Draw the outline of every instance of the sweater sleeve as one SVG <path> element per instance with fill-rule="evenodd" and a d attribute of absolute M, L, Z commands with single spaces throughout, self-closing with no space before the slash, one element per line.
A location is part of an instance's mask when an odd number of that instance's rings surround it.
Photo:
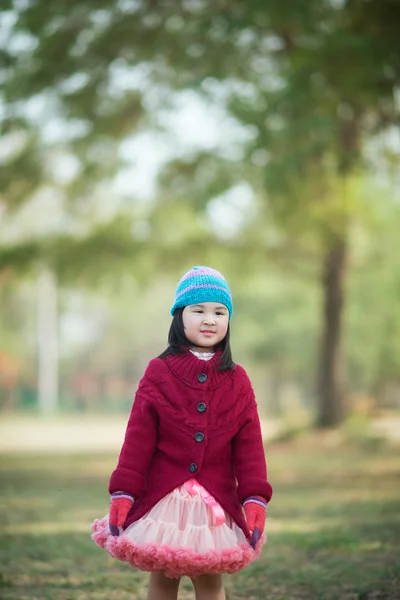
<path fill-rule="evenodd" d="M 145 476 L 157 443 L 158 429 L 158 413 L 151 399 L 154 394 L 154 388 L 152 383 L 145 374 L 139 384 L 131 411 L 126 430 L 124 442 L 120 453 L 117 467 L 112 473 L 109 484 L 109 490 L 110 494 L 120 490 L 136 497 L 142 492 L 145 484 Z"/>
<path fill-rule="evenodd" d="M 267 480 L 267 470 L 259 417 L 253 391 L 251 389 L 251 398 L 246 407 L 244 412 L 245 416 L 243 423 L 239 431 L 233 439 L 232 445 L 234 466 L 238 485 L 237 490 L 239 500 L 242 504 L 245 499 L 251 496 L 262 496 L 268 503 L 272 495 L 272 487 Z"/>

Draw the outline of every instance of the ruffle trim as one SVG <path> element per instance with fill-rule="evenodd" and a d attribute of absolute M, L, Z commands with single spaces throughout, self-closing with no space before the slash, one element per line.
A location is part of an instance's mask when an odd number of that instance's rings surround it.
<path fill-rule="evenodd" d="M 257 544 L 255 550 L 246 542 L 233 548 L 219 551 L 209 551 L 205 553 L 196 553 L 188 548 L 173 548 L 167 545 L 147 544 L 139 546 L 135 544 L 125 536 L 112 536 L 109 530 L 107 517 L 96 519 L 91 526 L 93 533 L 91 537 L 96 544 L 106 550 L 112 557 L 128 563 L 133 567 L 149 572 L 158 571 L 163 571 L 167 577 L 178 578 L 183 576 L 194 577 L 206 574 L 234 573 L 244 568 L 259 557 L 262 547 L 266 540 L 264 534 Z"/>

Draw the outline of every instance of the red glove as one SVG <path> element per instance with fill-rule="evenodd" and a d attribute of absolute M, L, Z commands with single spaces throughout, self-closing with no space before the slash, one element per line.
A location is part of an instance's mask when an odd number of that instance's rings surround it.
<path fill-rule="evenodd" d="M 250 543 L 254 549 L 264 530 L 265 526 L 267 505 L 265 499 L 259 496 L 254 496 L 246 499 L 243 504 L 245 512 L 248 527 L 252 535 Z"/>
<path fill-rule="evenodd" d="M 133 504 L 133 497 L 123 492 L 114 492 L 111 497 L 111 503 L 109 513 L 109 525 L 110 531 L 113 536 L 119 536 L 119 528 L 123 526 L 126 520 L 128 514 Z"/>

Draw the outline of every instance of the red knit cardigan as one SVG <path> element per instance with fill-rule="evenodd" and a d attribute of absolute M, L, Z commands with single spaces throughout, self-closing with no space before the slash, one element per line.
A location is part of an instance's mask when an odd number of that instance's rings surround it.
<path fill-rule="evenodd" d="M 136 498 L 125 523 L 125 528 L 140 518 L 167 494 L 194 476 L 221 505 L 249 538 L 249 531 L 244 518 L 241 504 L 247 497 L 258 495 L 269 501 L 272 495 L 272 487 L 268 482 L 261 430 L 254 393 L 249 379 L 244 369 L 238 365 L 234 370 L 216 371 L 220 351 L 209 361 L 200 360 L 187 349 L 184 353 L 151 360 L 138 386 L 117 467 L 110 477 L 109 492 L 124 491 Z"/>

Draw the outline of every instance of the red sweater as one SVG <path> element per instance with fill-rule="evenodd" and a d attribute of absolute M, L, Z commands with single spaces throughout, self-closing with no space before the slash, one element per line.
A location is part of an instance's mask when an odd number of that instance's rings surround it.
<path fill-rule="evenodd" d="M 249 496 L 263 496 L 268 502 L 272 495 L 272 487 L 267 481 L 266 465 L 260 425 L 254 393 L 249 379 L 244 369 L 237 365 L 235 370 L 217 371 L 216 367 L 220 351 L 209 361 L 200 360 L 187 349 L 184 353 L 151 360 L 139 384 L 131 412 L 118 464 L 110 479 L 109 492 L 124 491 L 135 497 L 135 501 L 126 521 L 125 528 L 140 518 L 168 493 L 193 477 L 210 492 L 248 537 L 249 533 L 244 517 L 241 504 Z"/>

